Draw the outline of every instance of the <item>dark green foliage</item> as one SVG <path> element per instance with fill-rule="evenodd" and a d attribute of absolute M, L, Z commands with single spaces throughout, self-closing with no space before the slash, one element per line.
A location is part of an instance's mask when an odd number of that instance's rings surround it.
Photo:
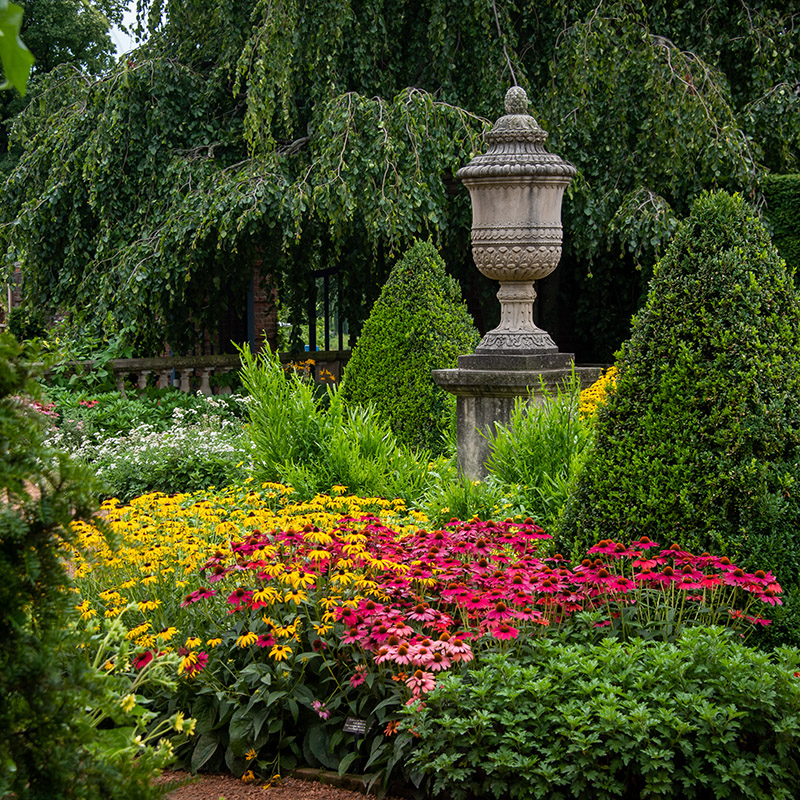
<path fill-rule="evenodd" d="M 30 360 L 10 334 L 0 334 L 0 580 L 0 797 L 17 799 L 84 798 L 95 800 L 156 797 L 160 792 L 150 787 L 151 761 L 133 762 L 130 756 L 100 755 L 97 733 L 90 725 L 84 709 L 98 701 L 93 673 L 82 675 L 76 659 L 70 657 L 78 643 L 71 633 L 69 614 L 72 594 L 66 590 L 68 581 L 60 545 L 71 539 L 69 524 L 73 518 L 87 518 L 93 509 L 91 474 L 42 444 L 41 415 L 31 408 L 28 393 L 37 391 L 30 375 Z"/>
<path fill-rule="evenodd" d="M 694 552 L 708 550 L 737 557 L 743 567 L 773 569 L 784 587 L 796 585 L 800 561 L 800 376 L 800 301 L 791 276 L 762 227 L 740 198 L 720 193 L 701 196 L 654 273 L 646 308 L 634 319 L 631 339 L 621 349 L 617 387 L 598 415 L 595 441 L 563 518 L 558 536 L 562 546 L 588 546 L 605 537 L 628 540 L 644 535 L 658 541 L 673 540 Z"/>
<path fill-rule="evenodd" d="M 20 341 L 43 337 L 46 333 L 47 318 L 40 308 L 31 308 L 28 304 L 10 309 L 8 316 L 8 327 L 10 332 Z"/>
<path fill-rule="evenodd" d="M 728 631 L 713 628 L 687 630 L 676 643 L 604 640 L 596 644 L 565 644 L 545 637 L 531 642 L 520 657 L 499 654 L 488 658 L 486 665 L 465 675 L 447 674 L 425 699 L 425 707 L 411 712 L 408 724 L 420 736 L 410 763 L 426 773 L 434 791 L 454 800 L 482 797 L 594 800 L 654 798 L 713 800 L 717 798 L 791 800 L 800 794 L 800 683 L 794 675 L 800 666 L 800 652 L 785 647 L 771 656 L 740 644 Z"/>
<path fill-rule="evenodd" d="M 780 254 L 786 261 L 790 269 L 796 272 L 800 267 L 800 174 L 788 174 L 784 175 L 767 175 L 762 184 L 767 206 L 765 214 L 772 228 L 772 239 Z"/>
<path fill-rule="evenodd" d="M 380 414 L 389 422 L 399 441 L 403 444 L 441 450 L 443 435 L 451 423 L 455 398 L 436 386 L 431 375 L 431 370 L 455 367 L 459 355 L 473 352 L 480 338 L 463 302 L 457 282 L 446 273 L 444 262 L 431 242 L 417 242 L 393 269 L 365 324 L 344 374 L 342 391 L 347 402 L 353 404 L 375 403 Z"/>

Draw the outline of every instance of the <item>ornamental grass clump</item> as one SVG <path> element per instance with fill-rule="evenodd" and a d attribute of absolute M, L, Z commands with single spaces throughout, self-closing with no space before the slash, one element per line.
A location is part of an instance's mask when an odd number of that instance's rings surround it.
<path fill-rule="evenodd" d="M 785 641 L 800 641 L 800 609 L 794 598 L 800 573 L 800 403 L 800 300 L 792 275 L 771 244 L 768 235 L 741 198 L 722 193 L 701 195 L 654 273 L 646 306 L 634 319 L 631 336 L 619 354 L 617 383 L 597 421 L 593 444 L 556 532 L 560 548 L 581 550 L 604 538 L 668 537 L 694 553 L 706 550 L 734 558 L 746 569 L 772 569 L 787 591 L 787 614 L 776 615 L 775 636 Z"/>
<path fill-rule="evenodd" d="M 330 491 L 333 486 L 345 484 L 352 493 L 398 497 L 410 501 L 422 494 L 431 470 L 430 452 L 413 450 L 401 444 L 372 404 L 360 405 L 346 404 L 338 387 L 328 386 L 322 398 L 311 383 L 295 370 L 286 374 L 278 355 L 266 349 L 254 356 L 247 347 L 239 351 L 242 359 L 241 379 L 249 393 L 247 434 L 251 440 L 253 473 L 259 481 L 287 483 L 306 500 L 318 493 Z"/>

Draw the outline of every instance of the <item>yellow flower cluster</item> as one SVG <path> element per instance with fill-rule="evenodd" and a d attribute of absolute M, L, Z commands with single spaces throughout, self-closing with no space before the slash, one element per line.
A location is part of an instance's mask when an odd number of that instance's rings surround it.
<path fill-rule="evenodd" d="M 380 594 L 372 572 L 397 566 L 375 560 L 365 549 L 365 539 L 356 523 L 351 531 L 339 536 L 346 544 L 344 556 L 328 566 L 325 592 L 317 591 L 313 601 L 318 611 L 311 613 L 309 594 L 314 588 L 315 576 L 274 545 L 263 545 L 255 555 L 273 581 L 250 587 L 252 598 L 267 615 L 255 620 L 257 629 L 230 631 L 229 606 L 213 618 L 181 603 L 188 594 L 210 585 L 219 589 L 218 603 L 236 588 L 234 583 L 209 584 L 200 569 L 211 560 L 228 565 L 235 562 L 230 543 L 243 540 L 254 533 L 278 530 L 302 532 L 308 563 L 323 563 L 331 557 L 325 548 L 334 541 L 329 533 L 343 517 L 377 516 L 401 536 L 427 524 L 427 518 L 417 512 L 407 511 L 402 501 L 344 496 L 344 487 L 336 487 L 333 496 L 321 495 L 302 503 L 291 501 L 292 490 L 276 484 L 264 484 L 257 489 L 250 486 L 172 496 L 155 493 L 136 498 L 126 506 L 113 499 L 103 504 L 102 517 L 97 525 L 75 522 L 76 542 L 70 553 L 79 598 L 74 607 L 85 622 L 98 615 L 113 618 L 124 614 L 128 638 L 135 646 L 164 652 L 183 646 L 182 672 L 196 665 L 198 648 L 211 649 L 224 641 L 234 648 L 265 647 L 264 636 L 272 636 L 266 651 L 274 661 L 286 661 L 293 653 L 292 642 L 299 642 L 303 618 L 320 634 L 332 620 L 331 609 L 340 602 L 369 594 Z M 358 557 L 363 565 L 357 572 L 350 569 Z M 100 533 L 103 527 L 109 532 L 108 539 Z"/>
<path fill-rule="evenodd" d="M 590 386 L 580 392 L 579 411 L 581 419 L 587 419 L 594 416 L 599 406 L 605 403 L 608 394 L 615 387 L 618 373 L 617 366 L 611 366 Z"/>

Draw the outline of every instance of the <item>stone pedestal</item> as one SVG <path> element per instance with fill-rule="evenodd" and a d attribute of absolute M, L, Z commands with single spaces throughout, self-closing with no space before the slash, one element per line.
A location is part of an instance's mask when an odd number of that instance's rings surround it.
<path fill-rule="evenodd" d="M 527 94 L 517 85 L 506 93 L 505 112 L 486 135 L 488 151 L 476 156 L 456 173 L 470 192 L 473 213 L 471 237 L 474 262 L 484 276 L 500 282 L 498 296 L 501 306 L 501 324 L 484 336 L 474 354 L 459 357 L 457 369 L 433 371 L 434 382 L 457 397 L 459 469 L 464 476 L 478 480 L 487 476 L 486 461 L 490 453 L 486 435 L 494 430 L 495 423 L 507 425 L 518 399 L 539 404 L 568 382 L 574 370 L 585 386 L 600 376 L 600 368 L 574 368 L 573 355 L 561 353 L 548 333 L 533 322 L 534 283 L 552 273 L 560 260 L 562 240 L 561 207 L 564 191 L 576 173 L 575 167 L 544 148 L 547 134 L 527 112 Z"/>
<path fill-rule="evenodd" d="M 490 453 L 487 435 L 495 430 L 495 424 L 508 425 L 517 399 L 540 404 L 557 394 L 558 389 L 569 382 L 573 370 L 584 388 L 594 382 L 600 375 L 602 367 L 574 367 L 572 354 L 547 353 L 535 355 L 488 355 L 476 354 L 460 356 L 457 369 L 434 370 L 433 377 L 439 387 L 457 396 L 457 458 L 460 473 L 473 480 L 483 480 L 487 475 L 486 462 Z"/>

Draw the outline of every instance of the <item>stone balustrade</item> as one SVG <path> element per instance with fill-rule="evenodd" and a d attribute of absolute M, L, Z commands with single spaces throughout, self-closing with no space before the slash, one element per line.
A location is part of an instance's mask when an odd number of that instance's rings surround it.
<path fill-rule="evenodd" d="M 160 388 L 175 387 L 185 392 L 200 392 L 205 395 L 231 393 L 230 387 L 215 381 L 215 377 L 237 372 L 242 366 L 238 355 L 207 355 L 202 356 L 180 356 L 157 358 L 136 358 L 112 360 L 105 366 L 113 372 L 118 390 L 123 393 L 132 389 L 143 391 L 147 386 L 155 385 Z M 341 350 L 299 354 L 280 353 L 280 359 L 285 365 L 294 364 L 296 369 L 312 377 L 318 383 L 337 383 L 350 356 L 350 350 Z M 94 361 L 74 362 L 74 369 L 92 369 Z"/>

